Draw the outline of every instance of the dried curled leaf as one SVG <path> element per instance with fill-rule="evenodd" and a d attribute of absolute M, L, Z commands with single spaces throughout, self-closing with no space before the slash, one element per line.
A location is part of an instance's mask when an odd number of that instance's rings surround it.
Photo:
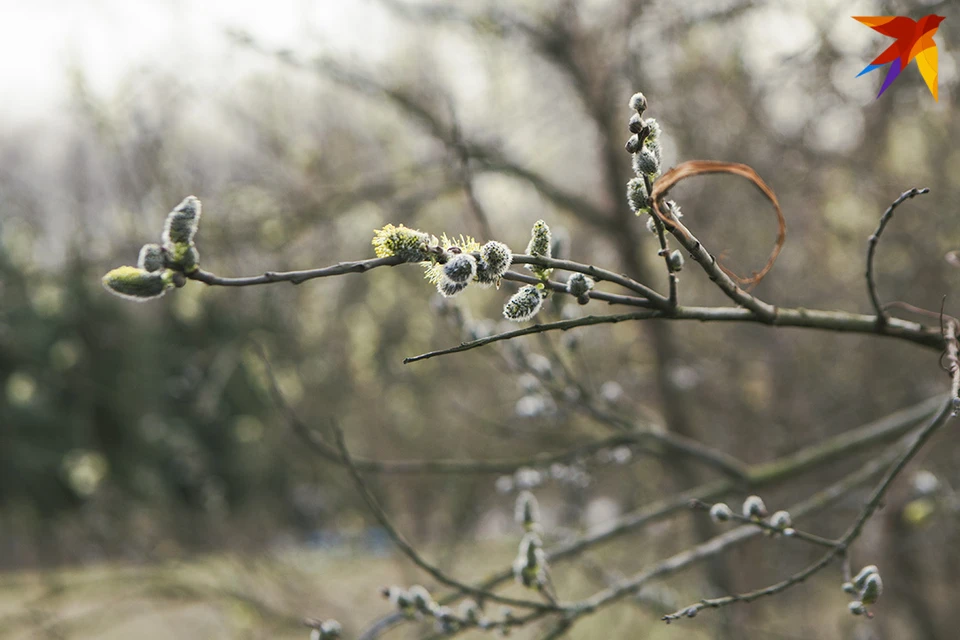
<path fill-rule="evenodd" d="M 687 178 L 699 175 L 717 173 L 728 173 L 741 176 L 752 182 L 772 204 L 777 215 L 778 229 L 776 243 L 765 266 L 751 277 L 744 278 L 717 263 L 724 272 L 743 286 L 752 287 L 759 283 L 772 268 L 785 242 L 786 230 L 786 223 L 776 195 L 751 167 L 745 164 L 716 161 L 686 161 L 666 172 L 654 183 L 651 195 L 654 214 L 671 230 L 685 232 L 684 227 L 664 215 L 660 209 L 660 201 L 672 187 Z"/>

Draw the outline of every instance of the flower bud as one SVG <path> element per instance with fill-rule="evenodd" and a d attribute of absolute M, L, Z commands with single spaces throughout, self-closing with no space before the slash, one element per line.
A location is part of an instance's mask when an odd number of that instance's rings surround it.
<path fill-rule="evenodd" d="M 790 527 L 792 523 L 790 514 L 786 511 L 781 510 L 776 512 L 771 516 L 769 524 L 777 529 L 782 530 Z"/>
<path fill-rule="evenodd" d="M 627 197 L 628 203 L 632 211 L 637 215 L 650 212 L 651 204 L 645 183 L 642 177 L 637 177 L 630 180 L 627 184 Z"/>
<path fill-rule="evenodd" d="M 681 271 L 684 265 L 684 258 L 682 254 L 679 250 L 674 250 L 669 254 L 668 259 L 671 272 L 677 272 Z"/>
<path fill-rule="evenodd" d="M 102 279 L 103 285 L 112 293 L 124 298 L 136 301 L 144 301 L 160 297 L 165 293 L 166 289 L 172 286 L 172 280 L 168 271 L 150 272 L 133 266 L 123 266 L 110 271 Z"/>
<path fill-rule="evenodd" d="M 535 531 L 539 525 L 540 517 L 538 502 L 534 495 L 528 491 L 523 491 L 518 495 L 515 507 L 515 519 L 518 524 L 521 524 L 526 531 Z"/>
<path fill-rule="evenodd" d="M 594 288 L 595 284 L 593 280 L 582 273 L 574 272 L 569 277 L 567 283 L 567 292 L 578 298 L 585 295 Z"/>
<path fill-rule="evenodd" d="M 531 285 L 525 285 L 518 290 L 507 302 L 504 306 L 503 310 L 503 314 L 506 319 L 516 322 L 523 322 L 532 318 L 539 312 L 542 304 L 542 297 L 541 290 L 535 286 Z"/>
<path fill-rule="evenodd" d="M 842 590 L 846 593 L 850 594 L 854 594 L 857 592 L 856 588 L 852 582 L 844 582 L 841 586 Z"/>
<path fill-rule="evenodd" d="M 849 603 L 848 608 L 851 613 L 856 616 L 862 615 L 866 613 L 866 608 L 862 602 L 858 601 L 853 601 Z"/>
<path fill-rule="evenodd" d="M 647 101 L 643 93 L 637 92 L 629 99 L 629 107 L 640 114 L 642 114 L 647 108 Z"/>
<path fill-rule="evenodd" d="M 419 262 L 429 260 L 431 256 L 428 250 L 431 239 L 429 234 L 418 230 L 408 228 L 403 225 L 395 226 L 390 223 L 379 229 L 375 230 L 372 241 L 377 257 L 384 257 L 397 256 L 408 262 Z"/>
<path fill-rule="evenodd" d="M 162 241 L 164 246 L 182 243 L 188 244 L 192 242 L 197 231 L 201 213 L 201 201 L 194 196 L 189 196 L 168 214 L 162 235 Z"/>
<path fill-rule="evenodd" d="M 862 568 L 860 572 L 854 577 L 853 582 L 857 590 L 861 590 L 864 588 L 867 578 L 871 575 L 878 574 L 878 569 L 876 565 L 869 565 Z"/>
<path fill-rule="evenodd" d="M 442 267 L 444 277 L 455 284 L 462 284 L 466 285 L 476 274 L 477 268 L 477 263 L 473 255 L 466 253 L 456 253 Z"/>
<path fill-rule="evenodd" d="M 414 585 L 408 589 L 408 596 L 411 600 L 414 607 L 421 612 L 430 612 L 435 606 L 435 605 L 428 591 L 421 585 Z"/>
<path fill-rule="evenodd" d="M 333 619 L 325 621 L 321 624 L 319 629 L 323 640 L 334 640 L 341 637 L 342 631 L 342 627 L 339 622 Z"/>
<path fill-rule="evenodd" d="M 163 250 L 160 245 L 153 243 L 142 245 L 138 260 L 138 267 L 149 272 L 155 272 L 161 270 L 164 266 L 164 259 Z"/>
<path fill-rule="evenodd" d="M 766 517 L 768 514 L 765 504 L 760 497 L 754 495 L 750 496 L 743 502 L 742 513 L 744 517 L 756 520 Z"/>
<path fill-rule="evenodd" d="M 538 220 L 532 228 L 531 237 L 526 249 L 527 255 L 550 258 L 552 242 L 550 229 L 543 220 Z M 546 278 L 551 273 L 552 269 L 532 264 L 527 264 L 526 267 L 535 273 L 541 278 Z"/>
<path fill-rule="evenodd" d="M 199 268 L 199 254 L 194 244 L 192 243 L 179 243 L 166 247 L 171 264 L 176 266 L 184 273 L 190 274 Z"/>
<path fill-rule="evenodd" d="M 495 241 L 490 241 L 483 245 L 480 250 L 481 258 L 477 265 L 476 280 L 483 286 L 499 285 L 501 277 L 508 269 L 512 262 L 512 252 L 506 244 Z"/>
<path fill-rule="evenodd" d="M 644 121 L 645 126 L 648 127 L 649 131 L 647 138 L 645 142 L 645 146 L 649 146 L 649 143 L 654 142 L 658 142 L 661 134 L 661 128 L 657 120 L 650 118 Z"/>
<path fill-rule="evenodd" d="M 651 234 L 658 235 L 658 230 L 656 225 L 656 221 L 655 217 L 651 214 L 652 215 L 648 215 L 646 222 L 646 228 Z"/>
<path fill-rule="evenodd" d="M 444 277 L 437 284 L 437 290 L 443 297 L 448 298 L 454 297 L 468 287 L 467 283 L 456 283 Z"/>
<path fill-rule="evenodd" d="M 642 116 L 640 113 L 636 113 L 631 116 L 628 125 L 629 131 L 633 134 L 640 134 L 644 127 Z"/>
<path fill-rule="evenodd" d="M 718 523 L 729 521 L 733 516 L 733 512 L 727 504 L 723 503 L 715 503 L 710 509 L 709 513 L 712 520 Z"/>
<path fill-rule="evenodd" d="M 638 135 L 632 135 L 625 144 L 625 149 L 628 153 L 632 154 L 636 154 L 640 151 L 641 147 L 641 143 Z"/>
<path fill-rule="evenodd" d="M 545 582 L 545 555 L 542 549 L 542 543 L 537 533 L 529 532 L 524 535 L 520 543 L 517 557 L 513 567 L 516 580 L 525 587 L 539 589 Z"/>
<path fill-rule="evenodd" d="M 638 175 L 648 175 L 652 180 L 659 175 L 660 169 L 660 162 L 653 151 L 649 148 L 645 146 L 640 152 L 633 155 L 633 166 L 634 172 Z"/>
<path fill-rule="evenodd" d="M 883 584 L 879 573 L 869 574 L 864 582 L 864 585 L 860 593 L 860 599 L 865 605 L 869 605 L 875 603 L 882 593 Z"/>

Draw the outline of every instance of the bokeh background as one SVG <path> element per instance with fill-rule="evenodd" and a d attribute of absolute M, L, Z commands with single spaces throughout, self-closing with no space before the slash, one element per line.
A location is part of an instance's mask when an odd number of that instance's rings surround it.
<path fill-rule="evenodd" d="M 751 464 L 764 462 L 946 391 L 937 353 L 889 340 L 766 327 L 655 322 L 600 327 L 403 366 L 402 359 L 497 327 L 508 291 L 471 291 L 443 306 L 416 266 L 288 285 L 223 290 L 194 283 L 143 305 L 106 294 L 99 278 L 158 237 L 167 211 L 191 193 L 203 199 L 204 214 L 198 239 L 203 267 L 224 276 L 313 267 L 372 256 L 372 230 L 387 223 L 503 241 L 521 252 L 537 218 L 552 226 L 560 255 L 629 273 L 664 290 L 656 242 L 625 204 L 627 98 L 642 89 L 664 131 L 665 167 L 690 158 L 747 162 L 775 189 L 788 221 L 788 238 L 780 260 L 756 293 L 779 305 L 870 312 L 863 275 L 866 241 L 887 205 L 908 187 L 929 187 L 932 192 L 901 207 L 882 241 L 878 260 L 881 297 L 960 313 L 954 290 L 960 276 L 942 257 L 960 244 L 960 122 L 955 115 L 960 17 L 954 2 L 541 1 L 456 3 L 398 0 L 234 2 L 0 2 L 0 618 L 0 638 L 307 638 L 302 617 L 338 618 L 350 637 L 390 608 L 377 587 L 426 581 L 390 547 L 343 472 L 305 449 L 282 416 L 257 349 L 266 351 L 286 402 L 310 426 L 336 419 L 354 452 L 369 457 L 491 459 L 558 450 L 610 432 L 543 388 L 560 350 L 585 389 L 623 414 L 702 440 Z M 956 434 L 948 427 L 906 472 L 854 551 L 854 562 L 880 564 L 888 589 L 872 622 L 848 615 L 836 568 L 778 598 L 666 627 L 658 615 L 705 596 L 765 586 L 814 558 L 815 550 L 763 538 L 576 626 L 572 638 L 954 638 L 960 617 L 954 604 L 959 567 Z M 444 568 L 467 580 L 510 565 L 519 537 L 511 515 L 517 486 L 534 486 L 544 512 L 547 544 L 612 523 L 620 514 L 716 476 L 699 468 L 622 452 L 559 469 L 440 478 L 424 475 L 370 477 L 378 495 L 403 532 Z M 698 237 L 742 274 L 763 265 L 777 228 L 766 203 L 747 183 L 731 176 L 692 179 L 673 191 Z M 581 594 L 692 544 L 704 534 L 703 515 L 685 514 L 619 540 L 558 571 L 560 591 Z M 934 102 L 914 64 L 876 101 L 883 72 L 854 77 L 889 42 L 849 16 L 946 14 L 939 31 L 939 102 Z M 764 496 L 774 509 L 801 500 L 857 465 L 860 457 L 797 478 Z M 803 528 L 835 536 L 855 517 L 863 494 L 854 494 Z M 702 274 L 690 267 L 681 274 L 682 303 L 727 304 Z M 607 311 L 557 299 L 544 313 L 553 318 Z M 397 635 L 429 636 L 430 628 L 412 625 Z"/>

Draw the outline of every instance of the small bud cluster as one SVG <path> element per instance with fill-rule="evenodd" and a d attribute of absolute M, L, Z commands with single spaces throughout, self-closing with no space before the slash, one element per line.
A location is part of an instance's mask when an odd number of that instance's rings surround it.
<path fill-rule="evenodd" d="M 631 136 L 624 147 L 632 156 L 632 163 L 635 175 L 627 184 L 626 196 L 629 206 L 636 215 L 651 214 L 653 206 L 648 186 L 653 184 L 661 175 L 662 165 L 661 127 L 654 118 L 642 118 L 648 103 L 642 93 L 636 93 L 629 101 L 629 107 L 636 112 L 630 118 L 628 125 Z M 683 257 L 678 254 L 675 258 L 672 253 L 669 257 L 671 271 L 676 272 L 683 267 Z M 678 206 L 672 201 L 666 201 L 667 214 L 679 218 L 681 214 Z M 652 215 L 647 220 L 647 229 L 653 233 L 659 232 Z"/>
<path fill-rule="evenodd" d="M 310 636 L 310 640 L 336 640 L 342 637 L 342 627 L 340 623 L 334 619 L 330 619 L 325 621 L 318 621 L 312 624 L 312 628 Z"/>
<path fill-rule="evenodd" d="M 481 608 L 473 599 L 468 598 L 462 601 L 456 611 L 452 608 L 435 602 L 425 588 L 419 585 L 414 585 L 408 589 L 392 586 L 381 590 L 382 595 L 390 601 L 402 615 L 409 619 L 434 619 L 436 632 L 445 635 L 452 635 L 466 629 L 474 628 L 484 630 L 500 630 L 505 636 L 514 622 L 510 610 L 504 610 L 502 621 L 495 621 L 485 617 Z"/>
<path fill-rule="evenodd" d="M 568 293 L 576 298 L 579 304 L 584 305 L 589 302 L 589 297 L 588 292 L 594 288 L 595 282 L 584 274 L 575 272 L 570 275 L 567 284 L 567 289 Z"/>
<path fill-rule="evenodd" d="M 160 297 L 170 288 L 184 286 L 186 279 L 184 275 L 199 270 L 199 255 L 194 242 L 201 214 L 201 202 L 194 196 L 189 196 L 168 214 L 161 236 L 161 244 L 151 243 L 143 245 L 139 253 L 137 266 L 124 266 L 110 271 L 102 279 L 103 285 L 112 293 L 121 297 L 137 301 L 144 301 Z"/>
<path fill-rule="evenodd" d="M 860 572 L 853 578 L 852 582 L 846 582 L 841 586 L 845 592 L 856 596 L 856 599 L 849 603 L 848 608 L 853 615 L 864 615 L 871 617 L 868 606 L 876 603 L 882 593 L 883 587 L 882 580 L 876 565 L 869 565 L 862 568 Z"/>
<path fill-rule="evenodd" d="M 418 257 L 425 269 L 425 278 L 437 286 L 438 292 L 444 297 L 454 297 L 466 289 L 469 284 L 475 282 L 484 288 L 492 286 L 499 287 L 502 277 L 511 265 L 513 257 L 512 252 L 506 244 L 496 241 L 490 241 L 481 246 L 473 237 L 461 235 L 457 238 L 450 238 L 443 234 L 439 239 L 430 236 L 424 247 L 422 257 Z"/>
<path fill-rule="evenodd" d="M 390 223 L 379 229 L 375 230 L 372 241 L 377 257 L 386 257 L 397 256 L 408 262 L 420 262 L 431 258 L 428 250 L 431 240 L 430 235 L 421 231 L 408 228 L 403 225 L 395 226 Z"/>
<path fill-rule="evenodd" d="M 551 232 L 546 223 L 542 220 L 538 220 L 532 228 L 531 237 L 526 249 L 528 255 L 540 257 L 550 258 L 552 254 L 552 245 Z M 544 279 L 548 278 L 553 269 L 543 267 L 538 265 L 528 264 L 527 268 L 535 273 L 539 278 Z"/>
<path fill-rule="evenodd" d="M 790 513 L 784 510 L 777 511 L 767 519 L 768 510 L 760 496 L 753 495 L 746 498 L 741 508 L 741 514 L 736 514 L 726 503 L 715 503 L 709 509 L 709 513 L 712 520 L 717 523 L 724 523 L 732 520 L 737 522 L 758 524 L 762 529 L 765 535 L 775 536 L 781 534 L 788 537 L 793 537 L 796 533 L 792 526 L 792 519 Z"/>

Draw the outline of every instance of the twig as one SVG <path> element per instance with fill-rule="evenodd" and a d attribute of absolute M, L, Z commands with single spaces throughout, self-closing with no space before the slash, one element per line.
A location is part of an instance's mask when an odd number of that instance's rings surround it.
<path fill-rule="evenodd" d="M 929 192 L 928 188 L 914 188 L 902 193 L 887 209 L 882 216 L 876 231 L 869 237 L 866 264 L 866 278 L 869 295 L 877 316 L 877 326 L 881 329 L 889 322 L 889 316 L 880 301 L 876 285 L 874 273 L 874 258 L 880 237 L 888 223 L 891 219 L 896 208 L 906 200 Z"/>
<path fill-rule="evenodd" d="M 396 256 L 377 258 L 358 261 L 343 262 L 327 267 L 297 271 L 283 272 L 266 272 L 260 276 L 238 277 L 222 277 L 200 269 L 186 276 L 189 278 L 209 285 L 220 286 L 237 287 L 286 282 L 294 284 L 299 284 L 310 279 L 342 275 L 350 273 L 362 273 L 378 267 L 387 266 L 396 266 L 404 263 L 403 259 Z"/>
<path fill-rule="evenodd" d="M 958 325 L 955 319 L 949 319 L 944 324 L 944 337 L 946 344 L 946 352 L 945 359 L 947 364 L 945 368 L 951 377 L 951 389 L 950 396 L 953 407 L 952 416 L 956 416 L 960 410 L 960 356 L 960 347 L 958 347 L 958 340 L 957 333 Z"/>
<path fill-rule="evenodd" d="M 752 295 L 740 287 L 737 281 L 753 285 L 759 282 L 772 267 L 784 243 L 786 230 L 784 219 L 775 195 L 752 168 L 742 164 L 710 161 L 687 161 L 669 170 L 654 183 L 650 196 L 654 214 L 701 266 L 710 278 L 727 296 L 742 306 L 753 311 L 763 322 L 776 323 L 778 309 Z M 675 217 L 666 215 L 661 209 L 660 203 L 671 187 L 687 177 L 718 172 L 731 173 L 747 178 L 755 184 L 774 206 L 778 222 L 778 234 L 776 243 L 765 266 L 751 278 L 742 279 L 721 266 L 716 259 L 689 230 Z"/>
<path fill-rule="evenodd" d="M 780 459 L 750 468 L 750 489 L 760 489 L 820 468 L 845 456 L 852 456 L 874 445 L 885 443 L 902 435 L 936 412 L 943 402 L 941 395 L 844 433 Z M 554 564 L 577 557 L 585 551 L 611 541 L 684 510 L 692 499 L 714 501 L 736 488 L 736 483 L 727 480 L 700 485 L 673 497 L 660 500 L 627 514 L 596 532 L 570 541 L 547 551 L 547 562 Z M 361 637 L 367 640 L 378 636 L 380 632 L 404 621 L 402 614 L 390 614 L 372 625 Z M 480 588 L 492 589 L 513 578 L 512 569 L 505 569 L 490 576 L 480 584 Z M 873 461 L 872 473 L 877 474 L 893 455 L 887 455 Z M 838 498 L 846 493 L 838 484 L 816 495 L 825 496 L 832 490 Z M 447 604 L 459 598 L 459 593 L 441 599 L 441 604 Z M 799 517 L 812 511 L 798 511 L 796 507 L 791 510 Z"/>
<path fill-rule="evenodd" d="M 640 297 L 607 293 L 594 289 L 585 293 L 589 298 L 613 304 L 619 304 L 643 308 L 653 308 L 654 304 L 650 300 Z M 551 280 L 543 280 L 533 275 L 512 271 L 508 271 L 501 276 L 505 280 L 535 285 L 542 284 L 548 289 L 561 294 L 569 294 L 566 283 Z"/>
<path fill-rule="evenodd" d="M 354 464 L 346 447 L 342 431 L 334 424 L 332 429 L 337 446 L 344 464 L 347 468 L 359 492 L 377 520 L 400 550 L 416 565 L 444 585 L 455 588 L 464 593 L 503 604 L 541 611 L 563 611 L 561 607 L 536 601 L 518 599 L 502 596 L 485 589 L 472 586 L 449 577 L 443 571 L 426 561 L 413 546 L 408 543 L 399 533 L 373 495 Z"/>
<path fill-rule="evenodd" d="M 738 523 L 756 526 L 763 530 L 773 534 L 779 534 L 807 542 L 820 546 L 833 549 L 840 545 L 836 541 L 803 531 L 792 526 L 788 528 L 793 531 L 787 536 L 784 529 L 776 527 L 766 520 L 761 520 L 755 521 L 734 512 L 729 515 L 729 519 Z M 691 508 L 707 511 L 711 510 L 711 505 L 701 500 L 692 500 L 690 503 Z"/>
<path fill-rule="evenodd" d="M 753 525 L 744 525 L 657 563 L 653 566 L 602 591 L 577 605 L 577 617 L 592 613 L 638 591 L 646 584 L 655 579 L 670 575 L 698 562 L 717 555 L 760 534 L 761 530 Z M 812 515 L 830 506 L 858 486 L 882 471 L 883 465 L 893 457 L 888 455 L 867 462 L 862 467 L 804 501 L 790 507 L 790 511 L 800 517 Z M 680 616 L 692 617 L 706 605 L 699 603 L 663 618 L 673 620 Z M 690 614 L 691 607 L 696 609 Z"/>
<path fill-rule="evenodd" d="M 500 341 L 541 332 L 559 330 L 565 331 L 576 327 L 660 318 L 675 320 L 697 320 L 705 322 L 755 322 L 767 325 L 772 324 L 749 309 L 726 307 L 679 307 L 672 311 L 664 312 L 656 309 L 619 315 L 591 316 L 531 326 L 463 343 L 454 347 L 429 352 L 403 359 L 405 364 L 453 353 L 466 351 Z M 891 318 L 885 330 L 881 331 L 877 328 L 876 316 L 833 311 L 779 308 L 772 325 L 798 327 L 844 332 L 872 334 L 903 339 L 930 348 L 943 350 L 944 346 L 943 338 L 940 333 L 918 323 Z"/>
<path fill-rule="evenodd" d="M 935 417 L 914 436 L 908 445 L 896 459 L 875 488 L 855 521 L 841 538 L 836 546 L 814 563 L 784 580 L 768 587 L 747 593 L 704 600 L 663 618 L 667 622 L 684 617 L 692 617 L 701 610 L 707 608 L 717 608 L 739 602 L 749 602 L 764 597 L 778 594 L 802 582 L 825 567 L 838 557 L 845 555 L 849 547 L 859 536 L 865 524 L 878 508 L 883 498 L 893 481 L 933 434 L 953 415 L 954 401 L 950 398 Z"/>
<path fill-rule="evenodd" d="M 669 291 L 668 298 L 672 309 L 678 307 L 678 277 L 674 271 L 670 258 L 669 251 L 669 247 L 664 224 L 655 214 L 652 218 L 654 223 L 660 246 L 660 254 L 664 260 L 669 283 Z M 648 175 L 643 173 L 643 178 L 647 194 L 652 192 L 652 184 Z M 641 133 L 648 133 L 650 128 L 644 127 L 645 131 Z M 645 136 L 641 135 L 640 140 L 641 146 Z"/>

